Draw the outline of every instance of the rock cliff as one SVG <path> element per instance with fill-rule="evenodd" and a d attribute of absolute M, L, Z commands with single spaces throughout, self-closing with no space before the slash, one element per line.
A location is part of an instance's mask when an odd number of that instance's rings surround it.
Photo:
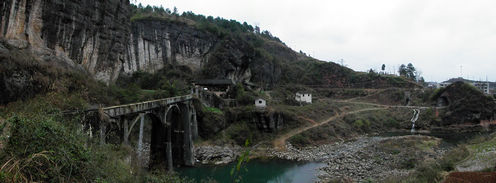
<path fill-rule="evenodd" d="M 320 61 L 307 56 L 303 53 L 296 53 L 275 37 L 255 31 L 250 25 L 231 20 L 207 18 L 201 15 L 195 15 L 190 12 L 182 15 L 166 14 L 157 16 L 136 13 L 143 10 L 130 4 L 128 0 L 4 0 L 0 5 L 0 39 L 17 48 L 28 50 L 39 59 L 47 61 L 56 60 L 63 60 L 65 65 L 84 70 L 95 79 L 110 83 L 114 82 L 122 74 L 128 75 L 137 71 L 155 72 L 169 65 L 184 65 L 189 67 L 195 79 L 229 79 L 251 86 L 255 85 L 269 89 L 280 83 L 295 83 L 309 85 L 324 85 L 330 87 L 416 87 L 415 83 L 408 82 L 400 78 L 386 77 L 356 73 L 352 70 L 333 63 Z"/>
<path fill-rule="evenodd" d="M 161 20 L 148 20 L 130 21 L 131 7 L 128 0 L 108 0 L 104 1 L 90 0 L 77 1 L 73 0 L 6 0 L 0 4 L 0 38 L 6 40 L 8 44 L 21 49 L 28 49 L 43 59 L 49 59 L 55 56 L 64 59 L 66 63 L 75 67 L 85 68 L 94 78 L 107 82 L 115 81 L 120 74 L 125 73 L 129 74 L 139 70 L 153 72 L 163 68 L 165 64 L 172 64 L 187 65 L 194 71 L 198 71 L 207 60 L 207 55 L 214 47 L 218 41 L 216 37 L 206 32 L 197 30 L 190 26 L 176 22 Z"/>
<path fill-rule="evenodd" d="M 213 48 L 217 41 L 216 37 L 206 32 L 196 30 L 185 24 L 175 23 L 164 20 L 141 20 L 132 22 L 131 29 L 131 33 L 128 46 L 128 57 L 123 66 L 123 72 L 130 73 L 139 70 L 153 72 L 161 68 L 166 64 L 175 64 L 188 66 L 194 71 L 198 71 L 206 61 L 207 55 Z"/>
<path fill-rule="evenodd" d="M 106 1 L 90 0 L 7 0 L 0 4 L 0 38 L 6 39 L 8 43 L 19 48 L 25 48 L 30 49 L 36 55 L 48 59 L 52 56 L 56 56 L 65 59 L 67 63 L 76 67 L 83 67 L 98 80 L 109 81 L 115 79 L 118 75 L 125 60 L 127 55 L 126 49 L 130 32 L 130 23 L 129 19 L 130 13 L 128 0 L 110 0 Z"/>

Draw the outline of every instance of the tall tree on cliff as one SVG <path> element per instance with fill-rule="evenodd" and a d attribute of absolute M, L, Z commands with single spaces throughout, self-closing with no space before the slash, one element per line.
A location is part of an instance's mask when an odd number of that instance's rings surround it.
<path fill-rule="evenodd" d="M 404 64 L 401 65 L 398 71 L 401 77 L 402 76 L 408 78 L 412 80 L 417 81 L 418 75 L 419 75 L 416 69 L 413 65 L 414 64 L 409 63 L 409 64 L 405 66 Z"/>

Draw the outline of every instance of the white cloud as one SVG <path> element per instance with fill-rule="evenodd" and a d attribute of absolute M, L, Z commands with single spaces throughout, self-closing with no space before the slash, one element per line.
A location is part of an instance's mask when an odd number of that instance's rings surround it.
<path fill-rule="evenodd" d="M 198 14 L 217 16 L 249 23 L 270 31 L 274 35 L 279 37 L 289 46 L 295 50 L 301 50 L 319 59 L 329 61 L 345 60 L 345 64 L 356 70 L 379 69 L 384 62 L 388 71 L 401 64 L 410 62 L 420 69 L 427 80 L 435 80 L 439 81 L 460 76 L 460 65 L 463 65 L 463 76 L 472 79 L 485 79 L 487 75 L 490 80 L 496 80 L 496 50 L 496 11 L 493 10 L 496 5 L 496 1 L 488 0 L 374 0 L 309 0 L 305 1 L 287 0 L 171 0 L 167 1 L 149 0 L 137 0 L 143 4 L 162 5 L 171 9 L 175 6 L 181 11 L 192 11 Z"/>

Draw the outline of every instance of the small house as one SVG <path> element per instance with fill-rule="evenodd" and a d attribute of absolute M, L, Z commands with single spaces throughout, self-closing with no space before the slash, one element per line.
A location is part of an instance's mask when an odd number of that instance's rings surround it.
<path fill-rule="evenodd" d="M 258 107 L 262 108 L 266 107 L 266 100 L 259 98 L 255 100 L 255 106 Z"/>
<path fill-rule="evenodd" d="M 230 91 L 235 84 L 233 80 L 227 79 L 207 79 L 203 80 L 199 80 L 194 82 L 195 87 L 201 88 L 202 90 L 211 92 L 215 94 L 220 97 L 227 98 L 229 98 L 225 95 Z"/>
<path fill-rule="evenodd" d="M 301 93 L 300 92 L 296 93 L 296 95 L 295 100 L 299 102 L 300 102 L 312 103 L 312 94 L 306 93 Z"/>

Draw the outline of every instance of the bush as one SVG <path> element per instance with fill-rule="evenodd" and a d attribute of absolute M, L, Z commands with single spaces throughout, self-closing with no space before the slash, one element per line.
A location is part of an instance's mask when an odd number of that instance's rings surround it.
<path fill-rule="evenodd" d="M 313 143 L 308 138 L 300 134 L 296 135 L 290 138 L 289 141 L 290 141 L 292 145 L 299 147 L 303 147 L 307 145 Z"/>
<path fill-rule="evenodd" d="M 360 118 L 359 120 L 355 120 L 353 123 L 353 126 L 359 128 L 361 128 L 364 124 L 362 120 Z"/>
<path fill-rule="evenodd" d="M 10 126 L 10 136 L 4 151 L 1 156 L 2 162 L 4 162 L 2 170 L 5 174 L 5 178 L 12 180 L 13 182 L 22 181 L 66 182 L 72 182 L 75 180 L 85 180 L 92 176 L 91 153 L 89 149 L 85 147 L 85 142 L 80 134 L 70 132 L 51 117 L 39 117 L 32 119 L 19 116 L 12 116 L 7 122 Z"/>

